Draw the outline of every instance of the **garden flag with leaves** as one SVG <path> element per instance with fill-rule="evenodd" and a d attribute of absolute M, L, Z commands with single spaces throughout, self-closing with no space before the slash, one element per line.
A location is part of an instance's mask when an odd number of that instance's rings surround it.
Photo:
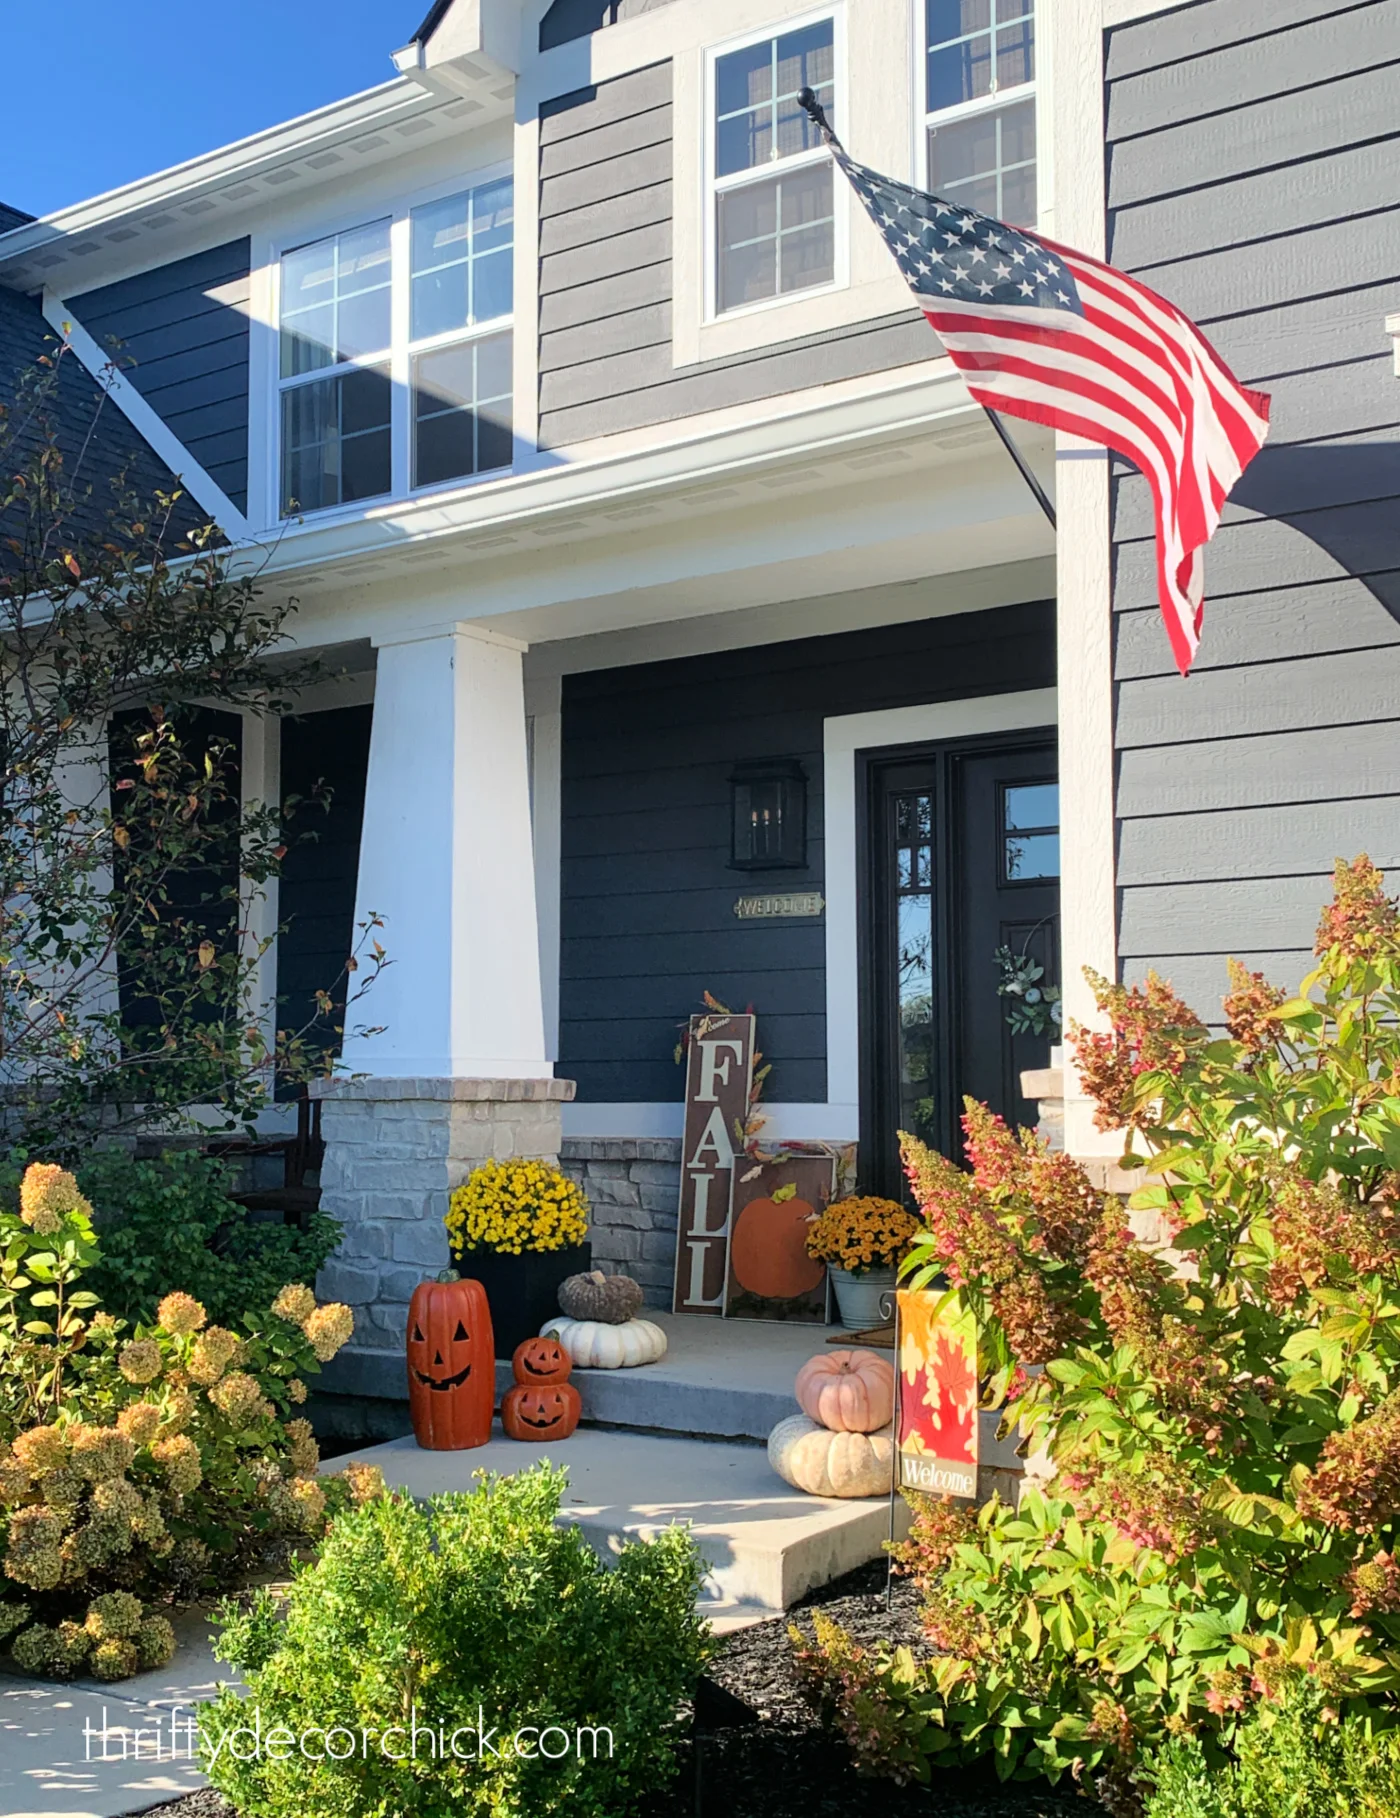
<path fill-rule="evenodd" d="M 888 244 L 920 305 L 979 404 L 1102 444 L 1137 465 L 1151 486 L 1155 506 L 1158 595 L 1177 667 L 1186 675 L 1198 647 L 1203 608 L 1202 548 L 1217 527 L 1224 501 L 1268 433 L 1269 396 L 1241 386 L 1193 323 L 1163 298 L 1113 267 L 1050 240 L 882 177 L 851 160 L 827 129 L 830 149 Z"/>

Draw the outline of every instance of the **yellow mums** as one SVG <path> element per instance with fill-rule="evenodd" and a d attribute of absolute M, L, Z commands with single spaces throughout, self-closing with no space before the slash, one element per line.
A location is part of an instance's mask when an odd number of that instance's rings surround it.
<path fill-rule="evenodd" d="M 452 1194 L 445 1222 L 455 1259 L 470 1250 L 487 1249 L 507 1254 L 555 1251 L 582 1243 L 588 1230 L 588 1203 L 581 1189 L 559 1170 L 541 1161 L 491 1161 L 482 1165 Z"/>
<path fill-rule="evenodd" d="M 812 1224 L 805 1239 L 809 1256 L 854 1274 L 873 1268 L 888 1268 L 897 1262 L 920 1226 L 918 1220 L 895 1201 L 876 1197 L 853 1197 L 833 1202 Z"/>

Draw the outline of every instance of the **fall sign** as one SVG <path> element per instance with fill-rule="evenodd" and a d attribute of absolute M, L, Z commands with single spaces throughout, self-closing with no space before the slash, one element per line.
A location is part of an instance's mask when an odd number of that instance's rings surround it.
<path fill-rule="evenodd" d="M 979 1395 L 975 1319 L 953 1291 L 898 1290 L 899 1354 L 897 1444 L 900 1487 L 967 1498 L 976 1497 L 979 1435 L 978 1408 Z"/>
<path fill-rule="evenodd" d="M 812 1223 L 832 1198 L 836 1172 L 836 1155 L 828 1153 L 786 1154 L 762 1160 L 742 1154 L 737 1158 L 732 1200 L 733 1213 L 724 1308 L 727 1317 L 826 1323 L 826 1265 L 807 1256 L 805 1239 Z"/>
<path fill-rule="evenodd" d="M 756 1019 L 752 1014 L 706 1013 L 689 1019 L 684 1128 L 673 1311 L 721 1316 L 724 1310 L 732 1193 L 736 1152 L 742 1153 L 752 1081 Z"/>

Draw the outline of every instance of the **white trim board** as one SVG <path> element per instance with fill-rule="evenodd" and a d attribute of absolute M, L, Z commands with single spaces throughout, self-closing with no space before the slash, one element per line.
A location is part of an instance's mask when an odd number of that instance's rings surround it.
<path fill-rule="evenodd" d="M 561 1106 L 563 1139 L 680 1139 L 683 1133 L 683 1104 L 679 1101 L 656 1102 L 568 1103 Z M 814 1102 L 796 1103 L 762 1103 L 760 1109 L 766 1121 L 761 1140 L 786 1142 L 854 1141 L 858 1126 L 857 1107 Z"/>
<path fill-rule="evenodd" d="M 1057 690 L 1048 688 L 828 718 L 824 726 L 827 1080 L 829 1106 L 848 1108 L 854 1121 L 847 1137 L 858 1136 L 859 1074 L 859 992 L 856 756 L 858 752 L 1058 724 Z"/>
<path fill-rule="evenodd" d="M 131 382 L 122 373 L 75 318 L 70 307 L 48 290 L 44 291 L 41 310 L 50 327 L 67 342 L 76 358 L 174 475 L 193 500 L 230 539 L 246 539 L 249 534 L 248 521 Z"/>

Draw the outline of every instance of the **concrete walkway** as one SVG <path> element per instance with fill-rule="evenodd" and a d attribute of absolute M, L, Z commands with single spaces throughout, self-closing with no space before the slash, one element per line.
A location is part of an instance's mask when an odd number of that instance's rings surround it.
<path fill-rule="evenodd" d="M 121 1818 L 167 1802 L 208 1784 L 195 1763 L 190 1723 L 196 1703 L 210 1696 L 232 1671 L 213 1659 L 207 1619 L 191 1611 L 176 1621 L 179 1650 L 170 1666 L 107 1686 L 86 1678 L 59 1685 L 0 1670 L 0 1818 Z"/>

